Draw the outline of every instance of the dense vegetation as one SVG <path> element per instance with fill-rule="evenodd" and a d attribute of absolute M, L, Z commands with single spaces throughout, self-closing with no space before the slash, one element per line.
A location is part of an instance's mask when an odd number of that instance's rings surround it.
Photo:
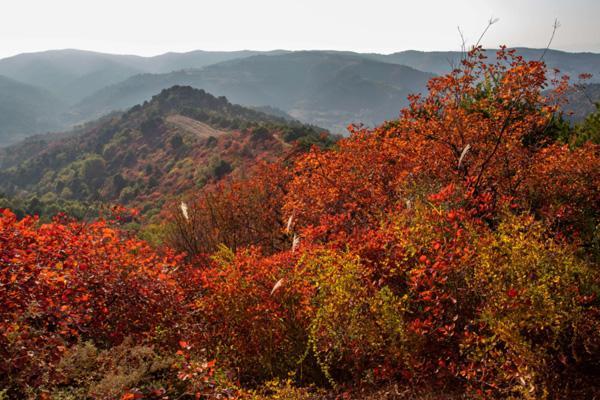
<path fill-rule="evenodd" d="M 149 102 L 132 108 L 126 113 L 107 118 L 84 129 L 76 135 L 40 140 L 30 140 L 7 149 L 0 158 L 0 190 L 7 197 L 0 204 L 8 205 L 20 215 L 34 214 L 49 217 L 63 211 L 79 219 L 96 215 L 101 203 L 117 203 L 136 208 L 144 215 L 156 216 L 165 202 L 175 194 L 180 194 L 232 174 L 240 173 L 259 160 L 273 160 L 286 152 L 313 144 L 329 145 L 333 141 L 332 137 L 313 127 L 271 116 L 230 103 L 224 98 L 217 98 L 200 90 L 184 87 L 174 87 L 160 93 Z"/>
<path fill-rule="evenodd" d="M 83 224 L 63 216 L 43 225 L 35 216 L 19 219 L 7 209 L 0 218 L 0 328 L 0 380 L 5 398 L 92 399 L 274 399 L 363 398 L 590 399 L 600 394 L 600 147 L 587 139 L 596 137 L 597 117 L 590 117 L 584 128 L 573 130 L 557 114 L 568 80 L 549 80 L 544 62 L 523 60 L 512 51 L 501 49 L 491 65 L 476 48 L 453 73 L 431 80 L 427 96 L 413 96 L 399 118 L 374 129 L 353 127 L 350 136 L 330 146 L 263 160 L 248 173 L 192 190 L 185 201 L 167 205 L 162 230 L 166 245 L 153 248 L 118 227 L 127 211 L 114 208 L 113 216 Z M 165 92 L 147 106 L 130 110 L 130 116 L 171 102 L 171 92 Z M 101 161 L 92 156 L 75 162 L 92 163 L 80 181 L 93 181 Z M 152 118 L 134 119 L 153 134 L 163 123 Z M 271 140 L 263 130 L 251 129 L 254 140 Z M 111 151 L 128 151 L 132 142 L 124 142 Z"/>

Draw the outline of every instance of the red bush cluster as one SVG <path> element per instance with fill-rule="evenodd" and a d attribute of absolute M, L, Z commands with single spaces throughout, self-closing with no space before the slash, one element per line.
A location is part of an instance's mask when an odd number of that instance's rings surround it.
<path fill-rule="evenodd" d="M 0 301 L 2 305 L 0 312 L 0 352 L 2 359 L 0 370 L 4 384 L 17 382 L 22 386 L 43 387 L 50 379 L 57 362 L 68 347 L 80 341 L 91 340 L 105 347 L 119 344 L 126 337 L 135 337 L 141 340 L 154 337 L 159 329 L 165 330 L 165 339 L 175 340 L 179 335 L 177 323 L 183 308 L 183 294 L 174 278 L 173 271 L 182 259 L 171 254 L 159 255 L 146 244 L 111 228 L 101 221 L 86 224 L 59 220 L 43 225 L 37 219 L 30 217 L 19 220 L 7 209 L 0 216 Z"/>

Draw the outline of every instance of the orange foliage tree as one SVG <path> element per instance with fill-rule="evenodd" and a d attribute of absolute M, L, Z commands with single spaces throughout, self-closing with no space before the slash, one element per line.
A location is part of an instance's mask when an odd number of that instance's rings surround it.
<path fill-rule="evenodd" d="M 550 134 L 558 106 L 556 100 L 568 84 L 565 78 L 551 80 L 555 87 L 551 95 L 544 95 L 548 83 L 547 72 L 543 62 L 525 61 L 512 50 L 500 49 L 496 63 L 489 64 L 479 49 L 475 49 L 463 63 L 462 67 L 445 76 L 431 79 L 427 97 L 412 96 L 410 105 L 402 111 L 400 119 L 385 124 L 375 130 L 351 129 L 352 137 L 340 142 L 336 152 L 315 149 L 297 164 L 298 173 L 291 184 L 285 207 L 288 213 L 298 212 L 298 221 L 317 230 L 313 233 L 330 235 L 353 232 L 379 223 L 381 214 L 394 207 L 402 206 L 420 196 L 426 196 L 451 184 L 464 193 L 466 199 L 481 216 L 490 209 L 514 200 L 527 202 L 529 179 L 534 167 L 539 168 L 539 150 L 555 145 Z M 587 144 L 587 155 L 577 152 L 568 153 L 572 163 L 581 164 L 597 156 L 597 148 Z M 594 190 L 587 184 L 586 191 Z"/>

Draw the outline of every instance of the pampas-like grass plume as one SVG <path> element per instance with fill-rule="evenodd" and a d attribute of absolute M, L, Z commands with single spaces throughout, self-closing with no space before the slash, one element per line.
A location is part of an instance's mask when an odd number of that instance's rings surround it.
<path fill-rule="evenodd" d="M 180 207 L 183 217 L 187 220 L 185 221 L 189 221 L 188 207 L 186 203 L 182 201 L 180 205 Z"/>
<path fill-rule="evenodd" d="M 281 279 L 277 281 L 275 285 L 273 287 L 270 293 L 270 295 L 272 295 L 283 285 L 284 281 L 285 278 L 281 278 Z"/>
<path fill-rule="evenodd" d="M 286 225 L 286 229 L 285 232 L 289 234 L 291 231 L 291 226 L 292 228 L 294 218 L 294 214 L 291 214 L 289 218 Z"/>
<path fill-rule="evenodd" d="M 470 149 L 471 148 L 470 144 L 467 144 L 462 151 L 458 161 L 458 168 L 460 168 L 463 160 L 466 155 Z"/>

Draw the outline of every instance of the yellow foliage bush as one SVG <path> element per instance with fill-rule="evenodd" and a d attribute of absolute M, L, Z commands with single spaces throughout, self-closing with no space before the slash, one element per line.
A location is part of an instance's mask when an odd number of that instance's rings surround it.
<path fill-rule="evenodd" d="M 592 354 L 577 354 L 579 343 L 589 340 L 581 335 L 580 328 L 586 324 L 586 290 L 593 290 L 593 282 L 598 282 L 596 271 L 583 260 L 576 257 L 574 249 L 547 236 L 541 223 L 534 221 L 532 217 L 507 215 L 496 230 L 478 243 L 478 260 L 469 279 L 469 285 L 480 297 L 482 306 L 477 323 L 479 327 L 477 334 L 467 331 L 463 352 L 472 363 L 472 371 L 465 371 L 464 375 L 482 388 L 491 387 L 497 392 L 511 398 L 532 399 L 556 398 L 557 394 L 548 389 L 564 386 L 569 381 L 564 377 L 569 371 L 578 368 L 578 363 Z"/>
<path fill-rule="evenodd" d="M 372 374 L 390 363 L 401 363 L 403 359 L 403 347 L 405 340 L 405 332 L 403 320 L 403 301 L 395 296 L 389 288 L 385 287 L 380 288 L 371 281 L 369 274 L 362 265 L 360 259 L 349 254 L 338 254 L 325 252 L 308 258 L 303 261 L 304 267 L 314 271 L 316 279 L 317 293 L 314 299 L 315 307 L 315 315 L 311 322 L 309 338 L 310 345 L 319 365 L 329 381 L 335 385 L 335 377 L 362 379 L 370 377 L 364 374 Z"/>

